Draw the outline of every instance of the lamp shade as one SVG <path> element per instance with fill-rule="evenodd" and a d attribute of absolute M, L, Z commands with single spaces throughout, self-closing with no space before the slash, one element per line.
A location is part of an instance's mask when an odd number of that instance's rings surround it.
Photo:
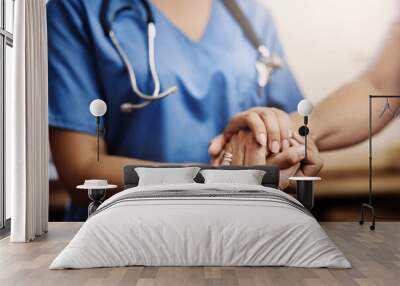
<path fill-rule="evenodd" d="M 310 100 L 305 99 L 300 101 L 297 107 L 298 111 L 299 114 L 303 116 L 307 116 L 311 114 L 313 110 L 313 105 Z"/>
<path fill-rule="evenodd" d="M 106 103 L 102 100 L 98 99 L 94 99 L 90 104 L 90 111 L 93 116 L 99 117 L 103 116 L 106 112 L 107 111 L 107 107 Z"/>

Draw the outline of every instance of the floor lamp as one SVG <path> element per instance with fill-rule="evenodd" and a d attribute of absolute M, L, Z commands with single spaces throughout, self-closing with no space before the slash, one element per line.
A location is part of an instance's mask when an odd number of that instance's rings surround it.
<path fill-rule="evenodd" d="M 288 180 L 295 181 L 297 185 L 296 192 L 296 196 L 299 201 L 309 210 L 313 209 L 314 203 L 314 181 L 321 181 L 321 177 L 297 176 L 295 177 L 290 177 Z M 313 104 L 309 100 L 305 99 L 300 101 L 298 105 L 298 112 L 304 119 L 304 125 L 300 127 L 298 131 L 300 135 L 304 137 L 305 143 L 305 154 L 304 161 L 307 161 L 307 137 L 309 133 L 308 123 L 309 119 L 309 115 L 313 112 Z"/>
<path fill-rule="evenodd" d="M 99 154 L 100 136 L 104 135 L 104 129 L 100 127 L 100 117 L 104 116 L 107 110 L 107 106 L 105 102 L 104 101 L 99 99 L 94 99 L 91 103 L 89 108 L 91 113 L 96 119 L 96 125 L 97 145 L 97 162 L 99 162 Z"/>

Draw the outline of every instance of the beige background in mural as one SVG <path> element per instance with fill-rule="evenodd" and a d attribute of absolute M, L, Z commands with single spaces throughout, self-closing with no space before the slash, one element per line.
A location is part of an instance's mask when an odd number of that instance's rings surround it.
<path fill-rule="evenodd" d="M 389 25 L 395 19 L 396 13 L 400 16 L 400 6 L 397 0 L 324 0 L 320 1 L 310 0 L 259 0 L 270 9 L 273 15 L 290 64 L 297 79 L 306 96 L 316 103 L 325 97 L 337 87 L 360 74 L 373 58 L 386 35 Z M 375 138 L 376 164 L 396 164 L 400 159 L 400 118 Z M 368 157 L 368 145 L 364 144 L 345 150 L 325 154 L 327 169 L 367 167 Z M 398 154 L 396 161 L 394 155 Z"/>

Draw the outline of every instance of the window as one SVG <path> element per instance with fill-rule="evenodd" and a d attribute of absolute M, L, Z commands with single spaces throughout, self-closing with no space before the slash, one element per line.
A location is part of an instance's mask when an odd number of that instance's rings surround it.
<path fill-rule="evenodd" d="M 12 55 L 11 53 L 13 44 L 13 26 L 14 4 L 14 0 L 0 0 L 0 228 L 4 229 L 7 221 L 10 217 L 10 194 L 6 192 L 4 185 L 5 176 L 4 175 L 4 153 L 5 155 L 4 144 L 5 138 L 4 133 L 5 129 L 4 114 L 5 99 L 7 94 L 12 91 L 10 81 L 11 81 Z"/>

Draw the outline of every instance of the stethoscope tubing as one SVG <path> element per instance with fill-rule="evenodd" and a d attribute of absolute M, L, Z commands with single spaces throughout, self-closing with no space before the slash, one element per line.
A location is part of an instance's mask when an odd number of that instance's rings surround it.
<path fill-rule="evenodd" d="M 136 75 L 133 68 L 128 59 L 127 55 L 123 49 L 122 49 L 120 44 L 116 37 L 112 29 L 109 35 L 111 40 L 115 46 L 123 61 L 127 69 L 132 88 L 133 91 L 141 98 L 150 101 L 154 101 L 169 95 L 171 88 L 161 93 L 160 92 L 160 83 L 155 63 L 154 50 L 154 37 L 152 40 L 149 36 L 149 55 L 148 57 L 151 75 L 154 82 L 154 90 L 152 95 L 144 94 L 146 93 L 141 92 L 137 85 Z M 149 30 L 152 29 L 150 25 Z"/>
<path fill-rule="evenodd" d="M 161 93 L 161 85 L 156 66 L 155 53 L 156 26 L 151 8 L 147 0 L 140 0 L 146 12 L 147 16 L 148 56 L 149 67 L 152 80 L 154 84 L 154 89 L 152 94 L 146 94 L 141 91 L 138 86 L 135 71 L 129 60 L 127 55 L 118 40 L 110 22 L 107 18 L 107 12 L 110 0 L 103 0 L 100 16 L 100 21 L 104 31 L 108 35 L 117 51 L 127 70 L 133 93 L 144 101 L 136 104 L 128 102 L 121 105 L 122 112 L 130 112 L 134 110 L 143 108 L 158 100 L 173 94 L 177 91 L 177 86 L 172 86 Z M 238 5 L 235 0 L 223 0 L 225 5 L 240 25 L 251 43 L 258 50 L 259 58 L 256 63 L 256 69 L 259 75 L 257 83 L 262 94 L 269 80 L 270 74 L 276 69 L 281 68 L 283 63 L 279 57 L 272 55 L 269 49 L 262 44 Z M 120 13 L 127 10 L 134 10 L 133 5 L 123 5 L 114 11 L 111 18 L 113 22 Z"/>
<path fill-rule="evenodd" d="M 129 112 L 135 109 L 140 109 L 145 107 L 155 101 L 168 96 L 176 92 L 177 87 L 173 86 L 162 92 L 160 92 L 161 86 L 157 70 L 155 59 L 155 48 L 156 28 L 153 15 L 148 3 L 146 0 L 140 0 L 145 8 L 147 15 L 148 53 L 148 57 L 150 72 L 154 85 L 154 89 L 151 95 L 143 93 L 138 86 L 135 71 L 129 60 L 127 55 L 121 45 L 110 23 L 106 20 L 106 16 L 102 12 L 102 24 L 116 49 L 127 70 L 132 90 L 138 97 L 144 100 L 143 102 L 137 104 L 129 103 L 125 103 L 121 105 L 121 110 L 124 112 Z M 112 21 L 114 21 L 118 14 L 124 11 L 133 9 L 132 5 L 125 5 L 115 11 L 112 16 Z"/>

